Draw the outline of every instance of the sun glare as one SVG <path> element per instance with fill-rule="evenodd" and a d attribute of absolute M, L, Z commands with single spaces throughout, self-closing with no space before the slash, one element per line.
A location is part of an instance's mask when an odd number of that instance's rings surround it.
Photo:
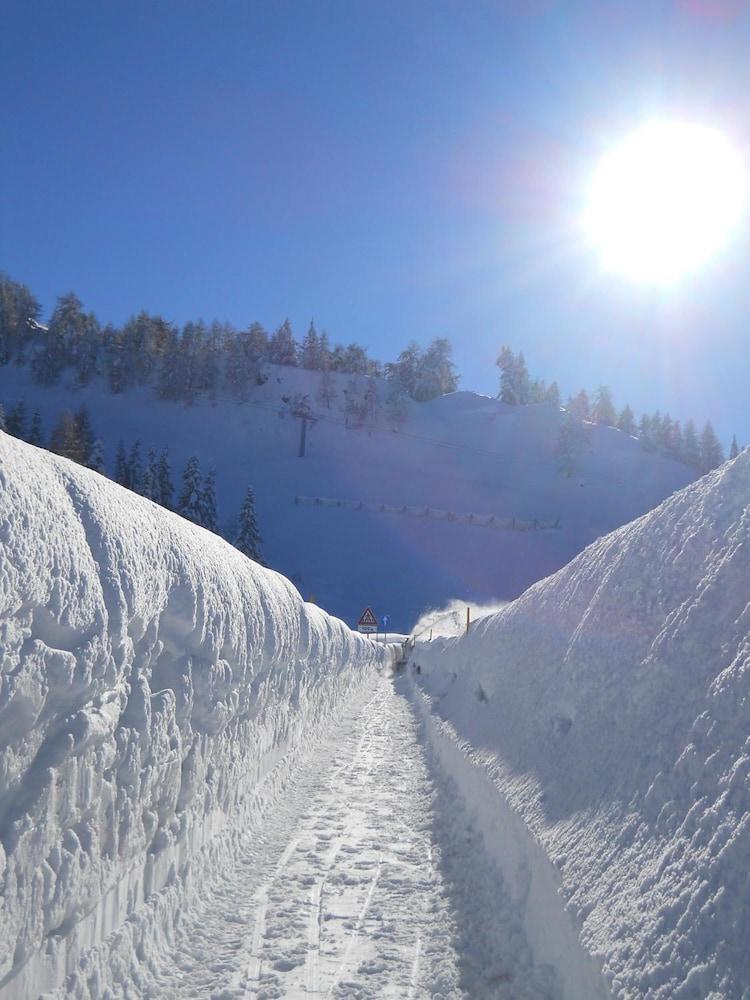
<path fill-rule="evenodd" d="M 745 167 L 737 151 L 720 132 L 704 126 L 676 122 L 648 124 L 637 131 L 601 159 L 591 180 L 584 222 L 589 240 L 598 250 L 606 268 L 647 283 L 668 284 L 693 271 L 725 246 L 742 218 L 747 198 L 747 179 Z"/>

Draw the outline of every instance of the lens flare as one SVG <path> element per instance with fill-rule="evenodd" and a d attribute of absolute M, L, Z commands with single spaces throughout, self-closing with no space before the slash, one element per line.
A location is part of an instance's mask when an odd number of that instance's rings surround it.
<path fill-rule="evenodd" d="M 748 192 L 747 172 L 739 154 L 720 132 L 705 126 L 675 122 L 653 122 L 641 128 L 601 159 L 592 177 L 583 224 L 590 242 L 599 252 L 605 267 L 639 281 L 657 284 L 668 284 L 695 270 L 726 246 L 745 214 Z"/>

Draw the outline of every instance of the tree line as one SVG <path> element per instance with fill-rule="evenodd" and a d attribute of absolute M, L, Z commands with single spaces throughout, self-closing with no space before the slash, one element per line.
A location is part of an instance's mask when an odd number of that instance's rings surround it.
<path fill-rule="evenodd" d="M 202 475 L 197 457 L 189 457 L 182 474 L 180 492 L 176 502 L 168 451 L 165 447 L 158 454 L 154 448 L 142 455 L 140 440 L 134 441 L 129 450 L 121 439 L 117 448 L 113 479 L 121 485 L 215 533 L 219 533 L 215 477 L 213 469 Z M 0 429 L 30 444 L 44 448 L 106 476 L 103 443 L 95 434 L 87 408 L 83 406 L 75 412 L 66 410 L 58 418 L 47 440 L 38 409 L 29 419 L 24 401 L 20 401 L 6 412 L 0 404 Z M 240 509 L 237 528 L 232 544 L 245 555 L 263 565 L 262 540 L 257 523 L 253 488 L 248 486 Z"/>
<path fill-rule="evenodd" d="M 358 343 L 331 345 L 326 330 L 318 331 L 313 320 L 301 341 L 297 341 L 288 318 L 271 334 L 257 321 L 240 331 L 227 323 L 186 322 L 181 328 L 160 316 L 141 311 L 121 326 L 102 325 L 73 292 L 60 296 L 47 326 L 39 322 L 41 307 L 29 288 L 0 274 L 0 364 L 29 365 L 36 383 L 46 386 L 56 385 L 65 371 L 72 373 L 75 386 L 83 387 L 96 377 L 103 378 L 112 393 L 121 393 L 137 386 L 151 385 L 159 398 L 190 403 L 202 397 L 214 401 L 221 392 L 241 402 L 247 399 L 253 387 L 264 383 L 266 364 L 293 366 L 328 373 L 337 372 L 353 376 L 386 377 L 396 392 L 421 402 L 455 390 L 458 380 L 451 358 L 451 344 L 444 338 L 437 338 L 426 350 L 411 342 L 395 361 L 384 365 L 368 356 L 367 349 Z"/>
<path fill-rule="evenodd" d="M 679 460 L 703 474 L 721 465 L 724 460 L 724 451 L 709 420 L 698 433 L 694 420 L 687 420 L 684 427 L 667 413 L 644 414 L 638 419 L 629 404 L 617 411 L 610 388 L 602 384 L 592 395 L 583 389 L 568 398 L 564 405 L 566 418 L 561 428 L 558 450 L 564 470 L 569 472 L 583 449 L 586 437 L 583 424 L 590 423 L 614 427 L 637 439 L 645 450 L 657 451 Z M 499 399 L 514 406 L 535 403 L 550 403 L 559 408 L 562 404 L 557 381 L 547 386 L 543 380 L 530 378 L 523 353 L 514 354 L 509 347 L 503 346 L 496 363 L 500 370 Z M 740 449 L 733 435 L 729 457 L 736 457 Z"/>

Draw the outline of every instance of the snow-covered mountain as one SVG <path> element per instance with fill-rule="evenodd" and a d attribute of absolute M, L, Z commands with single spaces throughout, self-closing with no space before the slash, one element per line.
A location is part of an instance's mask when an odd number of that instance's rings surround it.
<path fill-rule="evenodd" d="M 591 545 L 569 565 L 493 615 L 476 622 L 468 636 L 418 644 L 412 659 L 413 677 L 433 699 L 422 707 L 437 751 L 470 798 L 489 849 L 494 851 L 534 934 L 554 938 L 550 917 L 557 885 L 582 930 L 583 944 L 600 959 L 613 996 L 658 999 L 747 997 L 750 986 L 750 900 L 747 887 L 750 837 L 750 452 L 673 496 L 656 510 Z"/>
<path fill-rule="evenodd" d="M 250 819 L 272 801 L 316 729 L 333 725 L 342 697 L 389 660 L 388 649 L 359 636 L 302 599 L 288 580 L 249 561 L 224 541 L 75 464 L 0 434 L 0 998 L 27 998 L 63 986 L 63 996 L 103 996 L 107 979 L 139 963 L 146 946 L 155 947 L 170 933 L 181 907 L 232 855 Z"/>
<path fill-rule="evenodd" d="M 549 405 L 515 407 L 469 392 L 459 392 L 424 403 L 408 403 L 398 431 L 388 412 L 385 384 L 378 384 L 379 413 L 363 427 L 347 426 L 346 394 L 351 388 L 351 376 L 333 374 L 331 407 L 321 400 L 321 373 L 269 365 L 267 383 L 254 389 L 248 403 L 198 401 L 191 406 L 154 400 L 152 388 L 112 396 L 99 382 L 77 391 L 64 381 L 51 389 L 34 385 L 28 369 L 11 365 L 0 368 L 0 399 L 7 408 L 23 398 L 29 411 L 39 407 L 47 433 L 63 411 L 87 405 L 97 435 L 103 439 L 108 471 L 113 471 L 117 442 L 140 439 L 142 451 L 169 446 L 176 483 L 189 455 L 197 454 L 203 470 L 216 469 L 220 524 L 230 533 L 248 483 L 254 486 L 267 561 L 297 583 L 303 595 L 352 623 L 367 604 L 399 631 L 409 630 L 421 611 L 453 597 L 475 603 L 515 597 L 531 584 L 562 566 L 594 539 L 650 509 L 695 477 L 692 469 L 661 455 L 644 451 L 637 442 L 611 427 L 590 427 L 590 444 L 574 477 L 561 476 L 556 452 L 562 413 Z M 308 426 L 305 458 L 298 458 L 301 423 L 292 413 L 294 399 L 306 395 L 317 420 Z"/>

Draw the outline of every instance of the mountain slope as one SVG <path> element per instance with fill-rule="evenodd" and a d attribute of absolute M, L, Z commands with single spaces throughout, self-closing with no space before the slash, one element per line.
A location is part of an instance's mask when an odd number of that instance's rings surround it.
<path fill-rule="evenodd" d="M 267 383 L 255 389 L 248 404 L 198 402 L 191 406 L 157 401 L 149 389 L 113 396 L 99 383 L 76 392 L 64 384 L 46 390 L 34 385 L 26 368 L 0 367 L 0 399 L 8 406 L 20 399 L 41 410 L 47 431 L 65 408 L 88 407 L 111 469 L 118 439 L 141 441 L 142 450 L 169 446 L 176 480 L 190 454 L 198 455 L 203 470 L 216 468 L 220 519 L 230 531 L 248 482 L 254 485 L 267 561 L 295 581 L 304 595 L 351 622 L 368 603 L 398 630 L 407 630 L 425 607 L 442 604 L 448 596 L 476 602 L 518 596 L 528 585 L 559 568 L 595 538 L 650 509 L 694 477 L 694 471 L 664 456 L 643 451 L 636 441 L 609 427 L 590 427 L 591 443 L 576 476 L 562 477 L 555 451 L 562 414 L 548 405 L 513 407 L 466 391 L 421 404 L 409 403 L 403 428 L 394 433 L 387 413 L 385 385 L 379 385 L 380 413 L 371 427 L 346 427 L 345 394 L 351 386 L 349 376 L 334 375 L 337 396 L 330 409 L 319 403 L 320 373 L 269 365 Z M 414 513 L 380 512 L 380 505 L 553 522 L 559 521 L 559 529 L 521 532 L 476 526 Z M 307 393 L 318 420 L 308 428 L 306 457 L 298 458 L 300 424 L 283 401 Z M 363 502 L 365 509 L 294 503 L 297 495 Z"/>
<path fill-rule="evenodd" d="M 540 845 L 582 930 L 584 944 L 601 959 L 614 996 L 651 998 L 745 998 L 750 980 L 750 901 L 746 877 L 750 854 L 750 557 L 750 452 L 745 454 L 674 496 L 654 511 L 596 542 L 560 572 L 536 585 L 498 613 L 476 623 L 468 637 L 418 645 L 413 660 L 438 712 L 469 743 L 473 760 L 497 797 L 521 823 L 527 839 Z M 505 862 L 512 852 L 495 827 L 490 839 Z M 524 899 L 534 899 L 534 888 L 525 884 Z M 476 806 L 485 810 L 491 794 Z"/>

